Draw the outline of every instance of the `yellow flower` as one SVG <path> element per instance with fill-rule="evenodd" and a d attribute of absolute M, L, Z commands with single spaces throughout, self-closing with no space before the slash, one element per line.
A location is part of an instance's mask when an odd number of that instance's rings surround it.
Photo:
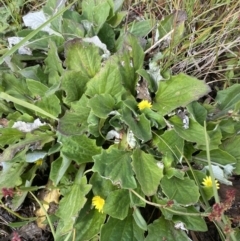
<path fill-rule="evenodd" d="M 204 178 L 202 184 L 206 187 L 212 187 L 213 185 L 212 180 L 210 176 L 206 176 L 208 177 Z M 216 180 L 215 179 L 216 188 L 219 189 L 220 188 L 219 185 L 220 185 L 218 181 Z"/>
<path fill-rule="evenodd" d="M 40 159 L 35 162 L 35 163 L 37 166 L 41 166 L 43 163 L 43 159 Z"/>
<path fill-rule="evenodd" d="M 152 105 L 149 101 L 145 100 L 142 100 L 138 105 L 139 110 L 142 110 L 146 108 L 151 108 L 152 106 Z"/>
<path fill-rule="evenodd" d="M 103 213 L 103 209 L 105 202 L 105 200 L 99 196 L 94 196 L 92 200 L 92 204 L 98 211 Z"/>

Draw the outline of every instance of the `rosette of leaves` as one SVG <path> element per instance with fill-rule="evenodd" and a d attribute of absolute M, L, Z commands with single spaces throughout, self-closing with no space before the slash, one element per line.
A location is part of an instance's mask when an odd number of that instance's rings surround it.
<path fill-rule="evenodd" d="M 207 216 L 204 209 L 203 214 L 194 207 L 209 206 L 201 186 L 203 175 L 201 169 L 206 164 L 208 146 L 215 165 L 236 164 L 235 173 L 239 174 L 238 157 L 239 159 L 238 140 L 239 86 L 238 84 L 219 92 L 213 104 L 205 104 L 197 101 L 209 93 L 211 88 L 204 82 L 182 73 L 157 82 L 148 72 L 145 62 L 144 48 L 140 43 L 138 36 L 117 29 L 125 14 L 120 9 L 121 1 L 82 1 L 82 13 L 68 10 L 50 23 L 52 28 L 60 34 L 52 35 L 45 32 L 37 32 L 43 38 L 46 34 L 48 40 L 40 46 L 34 41 L 30 45 L 36 52 L 36 56 L 40 55 L 41 64 L 24 67 L 12 74 L 10 70 L 2 75 L 0 99 L 2 117 L 8 120 L 1 129 L 0 143 L 3 150 L 1 158 L 2 167 L 0 178 L 0 188 L 12 188 L 24 190 L 20 196 L 13 196 L 15 210 L 23 202 L 36 175 L 40 174 L 40 167 L 33 164 L 37 159 L 39 152 L 45 152 L 42 156 L 53 187 L 60 190 L 61 197 L 57 211 L 49 217 L 49 221 L 58 223 L 56 230 L 52 230 L 54 237 L 58 240 L 69 240 L 74 237 L 78 240 L 93 240 L 110 241 L 120 237 L 124 240 L 188 240 L 188 234 L 183 230 L 206 231 L 207 227 L 203 216 Z M 137 87 L 143 78 L 147 84 L 148 96 L 152 103 L 145 109 L 139 109 Z M 27 132 L 13 128 L 15 122 L 33 123 L 39 117 L 45 124 Z M 186 107 L 189 118 L 189 128 L 184 128 L 183 120 L 174 112 L 179 107 Z M 101 196 L 105 201 L 102 213 L 91 206 L 93 196 Z M 50 1 L 45 7 L 45 14 L 57 9 L 54 1 Z M 16 54 L 19 61 L 11 60 L 13 65 L 23 64 L 23 60 Z M 199 173 L 193 170 L 192 164 L 200 166 Z M 184 224 L 184 229 L 179 229 L 175 226 L 180 222 Z M 151 206 L 156 208 L 156 215 L 151 216 Z M 111 51 L 111 56 L 106 56 L 106 49 Z M 144 21 L 144 25 L 139 27 L 148 27 Z M 203 122 L 207 122 L 205 130 Z M 207 147 L 206 138 L 210 143 Z M 188 166 L 188 171 L 182 166 Z M 231 99 L 232 94 L 237 98 Z"/>

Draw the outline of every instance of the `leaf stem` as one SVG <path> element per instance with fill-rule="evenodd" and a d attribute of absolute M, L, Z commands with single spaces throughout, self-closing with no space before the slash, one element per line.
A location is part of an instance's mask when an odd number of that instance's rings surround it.
<path fill-rule="evenodd" d="M 29 192 L 40 206 L 44 212 L 48 221 L 52 234 L 54 238 L 54 240 L 56 240 L 55 238 L 56 236 L 54 228 L 52 223 L 47 212 L 45 208 L 34 194 L 30 191 Z"/>
<path fill-rule="evenodd" d="M 143 53 L 146 54 L 152 50 L 153 49 L 157 47 L 161 42 L 169 37 L 169 35 L 171 35 L 174 31 L 174 29 L 172 29 L 172 30 L 156 42 L 148 49 Z"/>
<path fill-rule="evenodd" d="M 75 185 L 76 184 L 80 184 L 81 182 L 81 180 L 84 174 L 84 169 L 85 171 L 86 164 L 81 164 L 79 167 L 78 171 L 74 180 Z"/>
<path fill-rule="evenodd" d="M 206 120 L 204 123 L 204 130 L 206 146 L 207 161 L 208 163 L 210 176 L 211 176 L 213 188 L 213 192 L 216 203 L 220 203 L 220 200 L 218 194 L 216 185 L 215 180 L 215 179 L 211 163 L 210 155 L 209 142 L 208 136 L 207 133 L 206 124 Z"/>
<path fill-rule="evenodd" d="M 215 201 L 216 203 L 220 203 L 219 195 L 218 194 L 213 171 L 211 163 L 210 155 L 209 142 L 207 132 L 206 125 L 206 121 L 204 121 L 204 130 L 206 145 L 206 151 L 208 164 L 209 168 L 209 172 L 211 177 L 213 186 L 213 190 Z M 221 216 L 224 225 L 229 225 L 227 220 L 224 214 L 222 214 L 222 218 Z M 237 241 L 233 231 L 229 233 L 232 240 L 233 241 Z M 221 222 L 218 222 L 218 224 L 223 230 L 222 224 Z"/>
<path fill-rule="evenodd" d="M 22 220 L 32 221 L 36 220 L 36 217 L 32 218 L 28 218 L 20 216 L 20 215 L 12 210 L 5 206 L 3 202 L 0 200 L 0 205 L 1 203 L 0 207 L 4 208 L 4 209 L 13 215 L 17 217 Z"/>
<path fill-rule="evenodd" d="M 205 217 L 209 216 L 210 213 L 191 213 L 183 212 L 171 209 L 172 208 L 169 208 L 165 205 L 163 205 L 155 203 L 148 201 L 138 194 L 138 193 L 131 189 L 129 189 L 130 191 L 140 199 L 146 203 L 152 206 L 158 207 L 159 208 L 163 208 L 168 211 L 177 215 L 192 216 L 196 216 Z"/>

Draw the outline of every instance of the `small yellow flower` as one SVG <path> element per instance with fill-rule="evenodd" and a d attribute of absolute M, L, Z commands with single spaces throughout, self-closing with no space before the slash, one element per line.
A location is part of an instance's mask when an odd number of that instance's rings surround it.
<path fill-rule="evenodd" d="M 92 204 L 95 208 L 96 209 L 100 212 L 103 213 L 103 209 L 105 202 L 105 200 L 99 196 L 94 196 L 92 200 Z"/>
<path fill-rule="evenodd" d="M 204 178 L 202 184 L 206 187 L 212 187 L 213 185 L 212 180 L 210 176 L 206 176 L 208 177 Z M 215 179 L 216 188 L 219 189 L 220 188 L 219 185 L 220 185 L 218 181 L 216 180 Z"/>
<path fill-rule="evenodd" d="M 142 100 L 138 105 L 139 110 L 142 110 L 146 108 L 151 108 L 152 106 L 152 105 L 149 101 L 145 100 Z"/>
<path fill-rule="evenodd" d="M 43 159 L 40 159 L 35 162 L 35 163 L 37 166 L 41 166 L 43 163 Z"/>

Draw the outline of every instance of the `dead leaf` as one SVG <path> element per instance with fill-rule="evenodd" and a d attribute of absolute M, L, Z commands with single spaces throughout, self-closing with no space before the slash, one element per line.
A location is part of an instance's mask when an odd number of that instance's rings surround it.
<path fill-rule="evenodd" d="M 43 224 L 43 223 L 46 219 L 46 215 L 44 209 L 48 212 L 49 209 L 51 205 L 51 203 L 55 203 L 58 204 L 59 202 L 60 193 L 59 189 L 53 189 L 47 190 L 49 189 L 45 189 L 40 193 L 42 194 L 39 199 L 41 202 L 43 207 L 40 207 L 35 213 L 37 217 L 37 218 L 36 222 L 39 228 L 44 229 L 46 228 L 46 224 Z M 50 186 L 50 184 L 49 184 L 46 186 Z"/>

